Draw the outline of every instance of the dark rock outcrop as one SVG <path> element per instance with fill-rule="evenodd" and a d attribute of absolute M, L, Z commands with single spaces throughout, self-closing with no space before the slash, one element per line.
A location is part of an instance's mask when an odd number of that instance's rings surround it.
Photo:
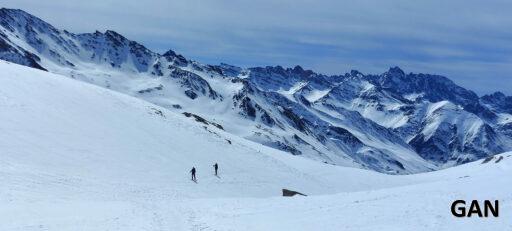
<path fill-rule="evenodd" d="M 283 197 L 291 197 L 297 195 L 306 196 L 308 196 L 299 192 L 286 189 L 282 189 L 282 193 Z"/>

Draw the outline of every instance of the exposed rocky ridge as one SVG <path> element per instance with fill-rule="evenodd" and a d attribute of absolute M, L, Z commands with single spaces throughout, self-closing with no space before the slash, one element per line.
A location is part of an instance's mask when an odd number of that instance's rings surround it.
<path fill-rule="evenodd" d="M 160 55 L 114 31 L 77 34 L 55 28 L 42 20 L 23 11 L 1 8 L 0 13 L 0 59 L 64 75 L 138 97 L 174 110 L 185 110 L 222 127 L 227 131 L 266 145 L 327 163 L 361 167 L 389 173 L 408 173 L 425 171 L 463 163 L 505 151 L 511 150 L 512 128 L 511 114 L 510 97 L 497 93 L 480 98 L 474 93 L 457 85 L 447 78 L 437 75 L 406 73 L 396 66 L 379 75 L 367 75 L 355 70 L 342 75 L 326 76 L 301 67 L 287 68 L 278 66 L 243 68 L 227 64 L 215 65 L 206 65 L 190 60 L 171 50 Z"/>

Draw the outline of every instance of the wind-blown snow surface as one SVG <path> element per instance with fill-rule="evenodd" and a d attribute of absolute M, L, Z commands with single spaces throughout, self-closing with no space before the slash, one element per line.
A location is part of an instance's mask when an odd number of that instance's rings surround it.
<path fill-rule="evenodd" d="M 417 175 L 394 176 L 353 168 L 330 165 L 294 156 L 226 133 L 214 126 L 201 124 L 182 115 L 129 96 L 46 72 L 0 61 L 0 224 L 0 230 L 340 230 L 452 230 L 460 228 L 466 230 L 506 230 L 511 228 L 512 153 L 500 154 L 484 165 L 476 162 L 445 170 Z M 449 206 L 454 199 L 500 199 L 500 218 L 487 218 L 456 219 L 449 213 Z M 297 190 L 310 196 L 301 198 L 281 198 L 281 188 Z M 198 183 L 190 182 L 188 172 L 193 165 L 198 169 Z M 220 177 L 213 176 L 211 165 L 217 161 L 220 166 Z M 501 155 L 504 159 L 496 163 Z"/>

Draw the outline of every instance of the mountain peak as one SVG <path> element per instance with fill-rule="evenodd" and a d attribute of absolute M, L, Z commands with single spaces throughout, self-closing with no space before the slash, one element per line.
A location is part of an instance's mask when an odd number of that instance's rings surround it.
<path fill-rule="evenodd" d="M 389 68 L 388 73 L 397 74 L 402 76 L 406 74 L 405 73 L 402 69 L 397 66 L 393 67 L 390 67 L 390 70 Z"/>
<path fill-rule="evenodd" d="M 278 72 L 282 72 L 286 70 L 280 65 L 278 65 L 274 67 L 270 66 L 271 69 L 274 69 L 278 71 Z"/>
<path fill-rule="evenodd" d="M 496 110 L 500 112 L 512 113 L 512 96 L 507 96 L 503 93 L 498 91 L 489 95 L 485 95 L 481 97 L 481 101 L 486 104 L 490 105 Z"/>
<path fill-rule="evenodd" d="M 115 31 L 111 30 L 107 30 L 106 29 L 105 34 L 115 36 L 123 36 Z"/>
<path fill-rule="evenodd" d="M 43 20 L 20 9 L 0 8 L 0 25 L 4 26 L 4 27 L 12 32 L 16 28 L 23 28 L 23 30 L 28 30 L 29 32 L 35 28 L 41 31 L 51 31 L 55 33 L 59 33 L 59 31 L 51 25 Z"/>
<path fill-rule="evenodd" d="M 512 98 L 512 97 L 508 97 L 503 93 L 499 91 L 495 92 L 491 94 L 488 94 L 481 97 L 481 99 L 484 103 L 493 104 L 498 104 L 504 101 L 508 98 Z"/>
<path fill-rule="evenodd" d="M 168 61 L 173 61 L 179 66 L 186 66 L 189 62 L 184 56 L 173 51 L 173 50 L 170 49 L 161 56 L 165 57 Z"/>
<path fill-rule="evenodd" d="M 3 7 L 1 8 L 0 9 L 0 13 L 5 14 L 5 13 L 14 14 L 22 14 L 29 15 L 28 13 L 20 9 L 5 8 Z"/>
<path fill-rule="evenodd" d="M 163 54 L 163 56 L 168 57 L 174 57 L 178 55 L 171 49 L 168 50 L 168 51 Z"/>
<path fill-rule="evenodd" d="M 1 8 L 0 13 L 0 58 L 23 65 L 44 69 L 39 63 L 44 65 L 51 64 L 49 70 L 67 75 L 73 78 L 80 73 L 80 79 L 131 95 L 136 89 L 138 98 L 150 100 L 158 104 L 175 100 L 188 106 L 184 96 L 193 100 L 201 94 L 215 100 L 220 98 L 233 105 L 231 109 L 221 106 L 238 119 L 247 118 L 249 123 L 254 123 L 263 133 L 254 133 L 254 138 L 267 133 L 273 136 L 263 143 L 294 154 L 300 153 L 317 158 L 318 150 L 325 150 L 327 156 L 339 156 L 341 159 L 326 159 L 331 163 L 343 163 L 348 160 L 374 170 L 401 173 L 419 171 L 423 169 L 401 163 L 402 159 L 389 156 L 391 152 L 386 148 L 368 146 L 366 141 L 358 138 L 356 134 L 367 134 L 374 140 L 379 140 L 405 148 L 413 157 L 418 155 L 406 141 L 422 126 L 418 121 L 423 121 L 423 107 L 443 101 L 447 101 L 492 123 L 495 116 L 488 108 L 501 112 L 512 111 L 511 98 L 501 100 L 503 93 L 495 93 L 489 104 L 472 92 L 458 86 L 446 77 L 435 75 L 406 73 L 396 66 L 379 75 L 366 74 L 353 70 L 343 76 L 328 76 L 305 69 L 300 66 L 265 66 L 245 69 L 224 64 L 218 66 L 204 65 L 187 59 L 173 50 L 169 50 L 160 55 L 112 30 L 92 33 L 74 34 L 55 29 L 47 23 L 21 10 Z M 97 65 L 122 74 L 133 73 L 145 78 L 125 78 L 125 82 L 111 81 L 104 76 L 111 71 L 92 73 L 89 68 Z M 475 158 L 483 155 L 479 150 L 497 150 L 492 146 L 478 140 L 472 144 L 479 149 L 467 149 Z M 435 161 L 446 161 L 464 147 L 452 150 L 447 148 L 436 153 L 444 158 Z M 436 139 L 450 141 L 443 134 L 452 132 L 455 128 L 462 132 L 465 128 L 450 126 L 445 130 L 441 130 Z M 191 112 L 206 115 L 212 113 L 207 107 L 193 107 Z M 401 125 L 390 124 L 397 116 L 409 118 Z M 416 149 L 426 144 L 424 137 L 419 136 L 414 143 Z M 153 76 L 168 76 L 161 84 L 155 83 Z M 372 149 L 362 155 L 349 155 L 358 152 L 366 147 Z M 312 113 L 313 104 L 317 105 L 322 114 Z M 213 118 L 225 118 L 225 114 L 212 114 Z M 338 123 L 346 125 L 346 129 L 336 127 Z M 491 141 L 494 131 L 489 130 L 488 134 Z M 329 114 L 339 114 L 343 121 Z M 364 114 L 370 109 L 376 113 Z M 222 78 L 214 79 L 217 72 Z M 12 32 L 3 34 L 4 28 Z M 370 154 L 373 159 L 364 159 Z M 210 86 L 210 80 L 217 82 Z M 302 137 L 314 142 L 308 143 Z M 137 88 L 124 88 L 132 85 Z M 388 112 L 391 104 L 394 109 Z"/>
<path fill-rule="evenodd" d="M 490 96 L 494 98 L 505 98 L 506 96 L 505 94 L 499 91 L 498 91 L 496 92 L 495 92 L 489 95 Z"/>
<path fill-rule="evenodd" d="M 14 19 L 24 18 L 33 20 L 47 24 L 47 23 L 37 17 L 26 12 L 20 9 L 5 8 L 1 8 L 0 11 L 0 18 L 4 18 L 7 15 Z"/>
<path fill-rule="evenodd" d="M 113 38 L 119 41 L 122 41 L 129 40 L 123 36 L 115 31 L 111 30 L 106 30 L 104 34 L 109 37 Z"/>
<path fill-rule="evenodd" d="M 362 76 L 363 74 L 357 70 L 351 70 L 350 73 L 351 76 Z"/>
<path fill-rule="evenodd" d="M 296 65 L 293 69 L 294 72 L 298 72 L 299 73 L 304 71 L 304 70 L 300 65 Z"/>

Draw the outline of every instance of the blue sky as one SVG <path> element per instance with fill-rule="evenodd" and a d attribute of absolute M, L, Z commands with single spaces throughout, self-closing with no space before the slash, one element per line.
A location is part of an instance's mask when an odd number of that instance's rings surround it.
<path fill-rule="evenodd" d="M 318 72 L 328 74 L 340 74 L 356 69 L 364 73 L 382 73 L 392 66 L 399 66 L 407 72 L 419 72 L 445 75 L 457 83 L 474 91 L 481 95 L 499 90 L 512 96 L 512 13 L 512 0 L 491 0 L 487 1 L 459 0 L 444 1 L 436 0 L 423 1 L 397 0 L 392 1 L 378 0 L 338 1 L 326 0 L 309 0 L 253 1 L 195 0 L 179 1 L 161 0 L 139 1 L 105 0 L 72 1 L 66 0 L 37 1 L 19 0 L 3 0 L 2 7 L 20 8 L 41 18 L 60 28 L 76 33 L 112 29 L 161 53 L 171 48 L 189 58 L 211 64 L 223 62 L 241 66 L 281 65 L 286 66 L 300 65 Z"/>

